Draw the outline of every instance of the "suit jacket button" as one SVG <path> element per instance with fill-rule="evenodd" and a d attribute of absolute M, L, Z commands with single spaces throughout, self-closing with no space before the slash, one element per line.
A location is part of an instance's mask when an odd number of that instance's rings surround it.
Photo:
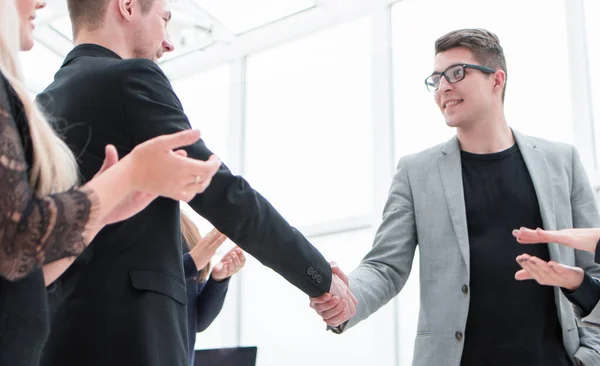
<path fill-rule="evenodd" d="M 469 290 L 468 286 L 466 284 L 462 286 L 462 292 L 465 294 L 467 294 Z"/>
<path fill-rule="evenodd" d="M 314 273 L 314 269 L 311 267 L 310 267 L 307 269 L 307 273 L 309 276 L 313 274 Z"/>
<path fill-rule="evenodd" d="M 316 281 L 317 279 L 317 283 L 321 283 L 322 281 L 322 275 L 318 275 Z"/>
<path fill-rule="evenodd" d="M 463 333 L 459 331 L 458 330 L 455 334 L 455 338 L 459 341 L 461 341 L 463 338 Z"/>

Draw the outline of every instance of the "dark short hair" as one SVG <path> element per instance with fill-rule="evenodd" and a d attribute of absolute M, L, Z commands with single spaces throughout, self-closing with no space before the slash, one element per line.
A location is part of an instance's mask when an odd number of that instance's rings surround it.
<path fill-rule="evenodd" d="M 470 50 L 479 64 L 497 69 L 502 69 L 507 76 L 507 70 L 505 56 L 498 37 L 493 33 L 484 29 L 460 29 L 448 33 L 437 39 L 435 43 L 435 54 L 437 54 L 458 47 L 464 47 Z M 506 89 L 506 80 L 502 94 L 502 102 L 504 100 Z"/>
<path fill-rule="evenodd" d="M 108 5 L 111 0 L 67 0 L 69 13 L 72 24 L 73 31 L 73 35 L 76 36 L 79 30 L 84 27 L 88 30 L 97 30 L 101 25 L 107 12 Z M 150 9 L 155 0 L 139 0 L 140 2 L 143 13 L 147 13 Z"/>

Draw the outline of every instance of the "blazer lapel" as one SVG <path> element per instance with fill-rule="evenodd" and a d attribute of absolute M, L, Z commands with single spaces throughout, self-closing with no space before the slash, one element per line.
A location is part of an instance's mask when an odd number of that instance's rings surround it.
<path fill-rule="evenodd" d="M 467 268 L 470 268 L 470 262 L 468 232 L 466 218 L 466 209 L 465 207 L 459 144 L 457 136 L 445 143 L 442 148 L 442 154 L 438 160 L 438 167 L 446 201 L 456 237 Z"/>
<path fill-rule="evenodd" d="M 538 201 L 544 229 L 549 230 L 556 230 L 556 221 L 553 192 L 549 168 L 546 159 L 545 153 L 536 147 L 536 143 L 526 136 L 514 131 L 513 132 L 514 137 L 531 177 Z M 557 243 L 548 243 L 549 250 L 551 259 L 556 261 L 560 259 L 560 249 Z"/>

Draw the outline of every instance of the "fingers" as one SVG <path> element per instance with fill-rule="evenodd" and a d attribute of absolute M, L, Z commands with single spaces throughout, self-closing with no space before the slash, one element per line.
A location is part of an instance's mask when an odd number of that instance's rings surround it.
<path fill-rule="evenodd" d="M 242 258 L 244 257 L 240 257 L 239 250 L 238 251 L 237 248 L 233 250 L 231 255 L 235 271 L 232 274 L 232 275 L 236 273 L 244 266 L 245 258 L 243 263 Z"/>
<path fill-rule="evenodd" d="M 523 269 L 519 271 L 514 275 L 517 280 L 535 279 L 541 285 L 562 287 L 572 291 L 576 290 L 583 282 L 585 274 L 583 269 L 566 265 L 551 261 L 548 263 L 538 258 L 525 254 L 517 257 L 517 261 Z"/>
<path fill-rule="evenodd" d="M 332 309 L 339 305 L 341 302 L 340 298 L 336 296 L 331 296 L 330 295 L 329 300 L 320 302 L 311 300 L 310 306 L 320 315 L 324 312 Z"/>
<path fill-rule="evenodd" d="M 542 275 L 540 266 L 538 264 L 539 259 L 538 259 L 527 254 L 524 254 L 518 257 L 517 256 L 517 261 L 521 266 L 528 274 L 533 279 L 541 283 L 543 275 Z"/>
<path fill-rule="evenodd" d="M 346 310 L 347 304 L 345 300 L 341 300 L 338 305 L 330 309 L 320 312 L 319 314 L 325 322 L 329 323 L 330 322 L 335 322 L 336 318 L 341 315 L 343 316 L 344 315 Z"/>
<path fill-rule="evenodd" d="M 525 227 L 521 227 L 520 229 L 513 230 L 512 234 L 516 238 L 519 243 L 524 244 L 536 244 L 543 243 L 547 242 L 547 233 L 542 230 L 538 228 L 534 230 Z"/>
<path fill-rule="evenodd" d="M 342 324 L 351 318 L 354 315 L 348 315 L 347 311 L 349 310 L 345 309 L 344 310 L 344 311 L 326 321 L 327 324 L 333 327 L 336 327 Z"/>
<path fill-rule="evenodd" d="M 310 300 L 310 305 L 312 308 L 313 304 L 320 304 L 325 303 L 331 300 L 332 298 L 332 296 L 328 293 L 324 293 L 324 294 L 318 297 L 311 297 Z"/>
<path fill-rule="evenodd" d="M 245 257 L 242 250 L 238 247 L 235 247 L 229 251 L 213 269 L 213 277 L 220 281 L 232 276 L 238 272 L 245 264 Z M 217 231 L 218 235 L 224 235 Z"/>
<path fill-rule="evenodd" d="M 584 273 L 584 271 L 582 268 L 570 266 L 552 261 L 550 261 L 549 263 L 548 261 L 548 266 L 552 272 L 563 278 L 567 276 L 573 276 L 571 275 L 578 276 Z"/>
<path fill-rule="evenodd" d="M 212 155 L 207 161 L 202 161 L 198 160 L 181 158 L 181 163 L 186 167 L 190 174 L 189 185 L 185 190 L 192 190 L 197 193 L 201 193 L 205 191 L 212 181 L 212 177 L 217 173 L 221 165 L 221 162 L 216 155 Z"/>
<path fill-rule="evenodd" d="M 224 243 L 224 242 L 227 238 L 225 235 L 220 232 L 215 228 L 215 229 L 211 230 L 206 236 L 202 238 L 199 244 L 208 249 L 212 249 L 214 250 Z"/>
<path fill-rule="evenodd" d="M 224 257 L 223 260 L 226 261 L 228 270 L 229 270 L 228 276 L 231 276 L 236 273 L 244 266 L 245 262 L 245 257 L 241 256 L 241 249 L 235 247 L 228 252 Z"/>
<path fill-rule="evenodd" d="M 326 293 L 320 297 L 316 298 L 311 298 L 311 302 L 310 305 L 326 323 L 332 326 L 336 326 L 346 321 L 349 317 L 348 304 L 346 300 L 341 300 L 336 296 L 333 297 Z"/>

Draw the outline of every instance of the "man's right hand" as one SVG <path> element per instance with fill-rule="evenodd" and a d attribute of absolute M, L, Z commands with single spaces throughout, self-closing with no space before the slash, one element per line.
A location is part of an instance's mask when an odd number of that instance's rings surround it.
<path fill-rule="evenodd" d="M 331 262 L 332 274 L 332 282 L 330 291 L 316 298 L 310 298 L 310 305 L 323 319 L 327 324 L 334 327 L 344 323 L 356 314 L 356 306 L 358 302 L 356 298 L 349 289 L 349 282 L 347 277 L 335 262 Z"/>

